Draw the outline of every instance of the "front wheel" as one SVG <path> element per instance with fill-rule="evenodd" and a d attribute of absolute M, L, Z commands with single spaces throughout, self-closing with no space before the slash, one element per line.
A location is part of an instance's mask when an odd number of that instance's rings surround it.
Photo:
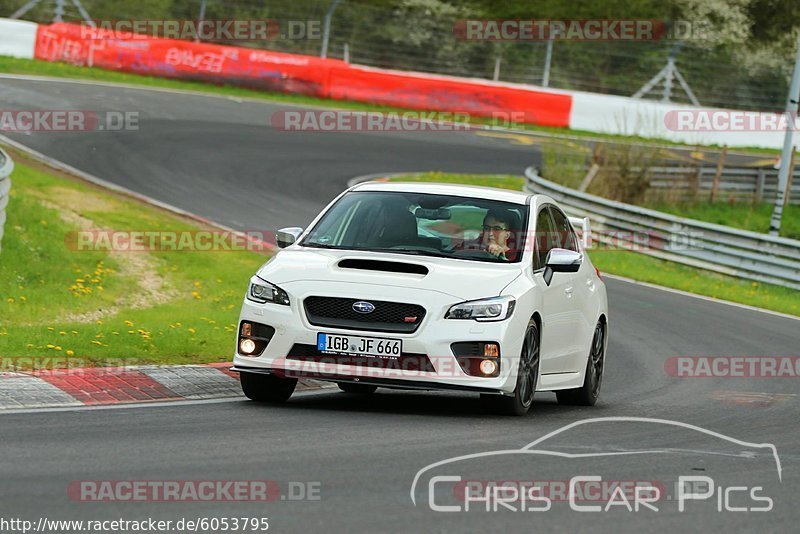
<path fill-rule="evenodd" d="M 296 386 L 297 382 L 297 378 L 283 378 L 273 375 L 243 372 L 240 375 L 241 388 L 246 397 L 254 401 L 276 403 L 282 403 L 288 400 L 292 394 Z"/>
<path fill-rule="evenodd" d="M 531 320 L 526 330 L 518 367 L 517 382 L 512 396 L 487 395 L 481 397 L 497 412 L 502 414 L 520 416 L 525 415 L 529 410 L 532 404 L 538 380 L 540 362 L 539 339 L 539 331 L 536 322 Z"/>
<path fill-rule="evenodd" d="M 605 341 L 606 331 L 605 326 L 602 321 L 599 321 L 596 326 L 588 359 L 585 374 L 585 378 L 582 387 L 578 388 L 558 391 L 556 392 L 558 403 L 565 405 L 594 406 L 599 396 L 603 376 L 605 357 Z"/>

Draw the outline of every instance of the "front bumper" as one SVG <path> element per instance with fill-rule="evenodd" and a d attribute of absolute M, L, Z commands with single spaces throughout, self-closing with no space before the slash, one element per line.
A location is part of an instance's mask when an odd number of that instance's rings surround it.
<path fill-rule="evenodd" d="M 275 332 L 263 353 L 256 357 L 235 354 L 233 371 L 276 374 L 282 376 L 301 377 L 340 382 L 354 382 L 392 388 L 454 390 L 488 393 L 511 393 L 515 387 L 517 364 L 527 320 L 516 314 L 507 320 L 496 322 L 479 322 L 471 320 L 447 320 L 443 318 L 448 308 L 459 301 L 451 296 L 436 292 L 399 288 L 380 287 L 380 299 L 419 304 L 425 307 L 427 312 L 418 329 L 412 333 L 388 333 L 314 326 L 308 322 L 302 303 L 303 294 L 293 299 L 290 306 L 255 303 L 245 299 L 238 322 L 249 321 L 274 327 Z M 356 336 L 403 339 L 403 355 L 426 356 L 431 365 L 410 369 L 405 366 L 374 366 L 374 362 L 344 363 L 328 355 L 321 357 L 322 361 L 313 361 L 307 352 L 299 358 L 291 353 L 297 346 L 316 347 L 318 332 Z M 465 374 L 450 346 L 458 342 L 494 342 L 500 345 L 500 371 L 496 377 L 479 377 Z M 326 295 L 335 296 L 369 298 L 362 286 L 357 288 L 339 288 L 339 292 L 328 289 Z"/>

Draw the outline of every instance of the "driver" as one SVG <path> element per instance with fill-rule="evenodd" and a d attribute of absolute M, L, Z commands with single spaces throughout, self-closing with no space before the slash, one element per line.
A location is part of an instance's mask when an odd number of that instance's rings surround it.
<path fill-rule="evenodd" d="M 514 230 L 514 223 L 517 217 L 509 210 L 491 209 L 487 213 L 483 221 L 481 234 L 477 240 L 473 241 L 466 241 L 462 242 L 458 249 L 465 250 L 482 250 L 500 259 L 507 261 L 513 261 L 516 257 L 516 250 L 511 248 L 509 241 Z"/>

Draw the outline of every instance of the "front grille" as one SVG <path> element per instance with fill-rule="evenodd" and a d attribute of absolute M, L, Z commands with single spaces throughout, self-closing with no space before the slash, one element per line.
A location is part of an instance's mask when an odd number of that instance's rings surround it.
<path fill-rule="evenodd" d="M 287 356 L 287 360 L 294 360 L 330 364 L 348 365 L 366 367 L 378 369 L 386 369 L 406 371 L 436 372 L 427 354 L 415 353 L 402 353 L 396 358 L 385 358 L 365 356 L 330 355 L 320 353 L 315 345 L 301 344 L 294 344 Z"/>
<path fill-rule="evenodd" d="M 312 296 L 305 299 L 304 306 L 309 321 L 312 325 L 345 329 L 403 333 L 412 333 L 418 328 L 424 317 L 426 312 L 422 306 L 411 304 L 372 300 L 366 300 L 374 306 L 374 310 L 370 313 L 358 313 L 353 308 L 353 304 L 363 299 Z"/>

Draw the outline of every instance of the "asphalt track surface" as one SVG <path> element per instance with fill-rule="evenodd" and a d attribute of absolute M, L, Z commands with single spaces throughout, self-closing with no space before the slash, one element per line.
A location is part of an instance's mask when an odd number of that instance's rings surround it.
<path fill-rule="evenodd" d="M 475 396 L 455 393 L 406 393 L 383 390 L 368 398 L 330 392 L 299 395 L 284 406 L 268 407 L 245 401 L 24 413 L 0 415 L 0 517 L 33 519 L 168 519 L 235 516 L 268 517 L 271 532 L 546 530 L 651 531 L 686 530 L 787 532 L 796 529 L 799 460 L 797 378 L 674 378 L 664 370 L 671 356 L 797 356 L 800 327 L 799 321 L 609 279 L 611 334 L 602 399 L 593 409 L 558 406 L 552 394 L 538 394 L 532 413 L 526 418 L 505 418 L 486 413 Z M 343 134 L 278 133 L 269 127 L 269 114 L 279 106 L 212 98 L 61 83 L 1 80 L 0 108 L 123 109 L 142 113 L 139 132 L 13 135 L 17 141 L 92 174 L 232 226 L 251 229 L 305 223 L 355 175 L 381 172 L 436 169 L 453 171 L 518 173 L 538 157 L 533 149 L 467 133 Z M 473 510 L 457 513 L 431 511 L 426 486 L 432 473 L 461 476 L 466 480 L 567 480 L 576 475 L 601 475 L 605 481 L 661 480 L 671 498 L 658 503 L 659 511 L 576 512 L 558 498 L 548 511 L 525 512 Z M 274 480 L 286 497 L 289 481 L 319 483 L 320 500 L 260 502 L 77 502 L 66 493 L 69 483 L 82 480 Z M 735 439 L 737 443 L 684 428 L 655 423 L 608 421 L 574 428 L 546 442 L 548 449 L 573 454 L 650 451 L 646 454 L 572 457 L 501 454 L 445 466 L 422 473 L 413 505 L 410 492 L 419 469 L 456 456 L 501 450 L 513 451 L 572 422 L 598 417 L 643 417 L 685 422 Z M 775 504 L 769 512 L 718 511 L 720 487 L 761 486 Z M 713 477 L 715 495 L 680 512 L 669 485 L 681 475 Z M 781 479 L 772 453 L 740 442 L 773 444 L 781 460 Z M 762 506 L 761 502 L 734 497 L 729 506 Z M 436 503 L 453 496 L 446 486 L 437 486 Z"/>

